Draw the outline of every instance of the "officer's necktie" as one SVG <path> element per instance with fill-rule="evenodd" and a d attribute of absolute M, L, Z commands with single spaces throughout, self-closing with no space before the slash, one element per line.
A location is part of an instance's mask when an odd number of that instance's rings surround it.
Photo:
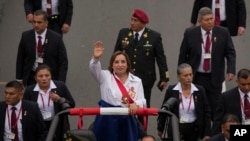
<path fill-rule="evenodd" d="M 16 112 L 15 114 L 16 107 L 12 107 L 11 110 L 12 108 L 11 121 L 11 132 L 15 134 L 15 138 L 11 141 L 18 141 L 18 132 L 17 125 L 18 127 L 17 122 Z"/>
<path fill-rule="evenodd" d="M 244 113 L 247 119 L 250 119 L 250 104 L 248 99 L 248 95 L 246 94 L 245 93 L 244 100 Z"/>
<path fill-rule="evenodd" d="M 216 0 L 215 3 L 215 25 L 220 25 L 221 24 L 220 17 L 220 0 Z"/>
<path fill-rule="evenodd" d="M 138 39 L 139 35 L 136 31 L 134 41 L 134 43 L 136 46 L 139 40 Z"/>
<path fill-rule="evenodd" d="M 207 31 L 206 34 L 207 35 L 205 47 L 205 54 L 210 54 L 210 48 L 211 44 L 210 33 L 211 32 Z M 209 70 L 210 66 L 210 58 L 204 58 L 203 68 L 205 72 Z"/>

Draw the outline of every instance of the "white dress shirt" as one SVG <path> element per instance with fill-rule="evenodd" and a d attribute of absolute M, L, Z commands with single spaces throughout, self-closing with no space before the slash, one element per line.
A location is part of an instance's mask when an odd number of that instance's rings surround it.
<path fill-rule="evenodd" d="M 184 117 L 186 118 L 184 119 L 188 121 L 180 121 L 180 122 L 185 123 L 191 123 L 195 121 L 196 119 L 195 107 L 193 98 L 192 94 L 193 96 L 194 91 L 198 91 L 198 88 L 193 84 L 191 84 L 191 95 L 189 97 L 185 98 L 183 94 L 180 82 L 172 89 L 175 90 L 179 91 L 179 96 L 181 100 L 179 106 L 179 114 L 180 120 Z M 190 102 L 190 107 L 189 105 Z"/>
<path fill-rule="evenodd" d="M 4 136 L 4 141 L 13 141 L 10 139 L 5 137 L 11 133 L 11 126 L 10 128 L 11 121 L 12 107 L 16 107 L 15 114 L 16 112 L 16 116 L 18 119 L 17 122 L 18 136 L 19 141 L 23 141 L 22 126 L 22 122 L 21 124 L 22 118 L 22 108 L 21 110 L 22 101 L 20 100 L 18 104 L 14 106 L 8 105 L 7 110 L 6 108 L 5 127 L 4 131 L 5 129 Z M 18 117 L 19 113 L 20 114 L 19 119 Z"/>
<path fill-rule="evenodd" d="M 52 15 L 58 15 L 59 13 L 58 8 L 59 4 L 59 0 L 51 0 L 51 5 Z M 47 11 L 47 0 L 42 0 L 42 10 Z"/>
<path fill-rule="evenodd" d="M 36 46 L 35 45 L 36 51 L 36 59 L 33 66 L 32 70 L 35 71 L 38 66 L 38 61 L 37 61 L 39 57 L 38 54 L 38 48 L 37 47 L 39 38 L 37 37 L 40 36 L 41 36 L 42 45 L 46 44 L 48 41 L 49 40 L 44 38 L 46 38 L 46 34 L 47 30 L 46 28 L 45 31 L 41 34 L 40 35 L 36 32 L 35 32 Z M 42 57 L 43 59 L 43 56 Z"/>
<path fill-rule="evenodd" d="M 201 40 L 202 40 L 201 47 L 202 53 L 201 51 L 202 55 L 201 53 L 201 59 L 200 64 L 197 71 L 203 73 L 205 72 L 203 68 L 204 61 L 205 49 L 207 35 L 205 30 L 201 28 L 201 35 L 202 33 Z M 209 34 L 211 40 L 210 53 L 212 53 L 212 30 L 208 32 L 210 32 L 210 36 Z M 212 54 L 211 56 L 210 63 L 210 67 L 208 71 L 205 73 L 210 73 L 211 71 L 212 64 L 211 66 L 212 60 Z"/>
<path fill-rule="evenodd" d="M 33 90 L 33 91 L 37 91 L 38 93 L 38 97 L 37 102 L 39 106 L 39 108 L 42 114 L 45 121 L 49 121 L 53 119 L 55 115 L 54 107 L 54 103 L 50 98 L 50 96 L 51 90 L 57 88 L 53 81 L 51 79 L 50 83 L 50 87 L 46 93 L 43 90 L 42 91 L 37 83 Z M 46 112 L 51 113 L 51 117 L 49 118 L 45 118 L 46 114 Z"/>
<path fill-rule="evenodd" d="M 238 89 L 240 94 L 241 102 L 240 100 L 242 115 L 242 124 L 246 124 L 246 120 L 250 120 L 250 119 L 246 119 L 246 117 L 244 111 L 244 102 L 245 96 L 244 98 L 245 94 L 246 93 L 244 93 L 239 89 Z M 250 101 L 250 92 L 247 93 L 248 97 L 248 101 Z"/>
<path fill-rule="evenodd" d="M 220 13 L 220 20 L 222 21 L 226 20 L 226 11 L 225 4 L 225 0 L 218 0 L 220 1 L 219 5 Z M 215 8 L 216 6 L 215 1 L 217 0 L 212 0 L 212 10 L 214 14 L 215 12 Z M 215 15 L 214 16 L 215 18 Z"/>
<path fill-rule="evenodd" d="M 145 29 L 145 26 L 141 31 L 137 32 L 133 31 L 133 34 L 135 38 L 135 34 L 138 33 L 138 41 L 139 41 Z"/>

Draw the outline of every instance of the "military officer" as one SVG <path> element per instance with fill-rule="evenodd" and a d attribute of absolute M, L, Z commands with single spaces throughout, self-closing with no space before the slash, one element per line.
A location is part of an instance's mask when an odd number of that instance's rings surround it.
<path fill-rule="evenodd" d="M 142 79 L 142 80 L 147 107 L 150 107 L 150 103 L 151 93 L 152 88 L 156 79 L 155 62 L 157 62 L 159 70 L 160 78 L 159 82 L 157 86 L 161 90 L 167 87 L 167 83 L 169 80 L 169 76 L 166 58 L 163 47 L 161 35 L 157 32 L 146 27 L 146 24 L 149 23 L 149 19 L 146 13 L 139 9 L 135 9 L 132 14 L 130 24 L 130 28 L 124 28 L 120 30 L 116 43 L 114 51 L 120 50 L 126 52 L 130 58 L 133 73 Z"/>

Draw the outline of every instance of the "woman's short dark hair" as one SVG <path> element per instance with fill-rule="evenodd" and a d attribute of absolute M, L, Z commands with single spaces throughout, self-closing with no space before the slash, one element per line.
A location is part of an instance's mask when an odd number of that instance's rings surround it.
<path fill-rule="evenodd" d="M 108 68 L 108 69 L 112 74 L 113 70 L 112 66 L 113 68 L 113 64 L 115 60 L 115 58 L 119 55 L 123 55 L 125 58 L 127 62 L 127 70 L 126 71 L 127 73 L 132 72 L 131 68 L 131 64 L 130 60 L 128 56 L 125 52 L 121 51 L 116 51 L 116 53 L 115 51 L 111 57 L 110 62 Z"/>
<path fill-rule="evenodd" d="M 35 75 L 37 75 L 37 73 L 41 70 L 48 70 L 52 76 L 51 69 L 48 65 L 44 64 L 42 64 L 38 66 L 35 71 Z"/>

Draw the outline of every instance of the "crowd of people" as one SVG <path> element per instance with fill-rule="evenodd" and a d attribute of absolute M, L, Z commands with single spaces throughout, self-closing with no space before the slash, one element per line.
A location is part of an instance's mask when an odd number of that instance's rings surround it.
<path fill-rule="evenodd" d="M 130 27 L 120 29 L 109 64 L 106 70 L 101 66 L 101 58 L 104 54 L 104 44 L 100 41 L 95 42 L 93 46 L 93 55 L 89 63 L 89 71 L 100 87 L 100 96 L 99 107 L 123 107 L 128 109 L 129 115 L 99 115 L 95 118 L 92 130 L 96 137 L 97 141 L 149 141 L 155 141 L 155 137 L 151 135 L 142 135 L 141 124 L 147 125 L 148 117 L 136 116 L 137 108 L 150 108 L 151 91 L 157 79 L 156 70 L 159 70 L 159 80 L 156 84 L 160 91 L 166 90 L 162 105 L 171 98 L 175 98 L 178 102 L 169 110 L 176 115 L 179 121 L 180 136 L 183 141 L 196 141 L 201 140 L 210 141 L 230 140 L 229 132 L 230 125 L 245 124 L 250 124 L 250 70 L 246 68 L 240 69 L 237 74 L 237 87 L 222 93 L 222 85 L 225 80 L 233 80 L 236 73 L 236 53 L 233 42 L 232 36 L 243 36 L 246 26 L 246 8 L 244 0 L 221 1 L 215 0 L 206 1 L 202 0 L 194 0 L 191 18 L 191 27 L 186 29 L 180 47 L 177 68 L 177 83 L 168 87 L 169 75 L 167 61 L 160 33 L 146 26 L 150 21 L 146 12 L 140 9 L 134 9 L 131 15 Z M 70 27 L 73 13 L 73 0 L 24 0 L 24 7 L 27 21 L 31 23 L 34 28 L 23 32 L 17 51 L 16 68 L 16 79 L 7 83 L 4 91 L 5 101 L 0 102 L 0 111 L 4 112 L 0 117 L 0 141 L 20 141 L 37 140 L 44 141 L 55 115 L 64 109 L 60 102 L 62 100 L 68 104 L 70 108 L 75 108 L 75 101 L 66 84 L 68 65 L 67 53 L 62 36 L 68 32 Z M 61 116 L 53 138 L 54 141 L 61 141 L 65 139 L 65 134 L 70 128 L 67 116 Z M 166 128 L 170 117 L 160 115 L 157 120 L 158 137 L 163 138 L 165 131 L 168 138 L 172 138 L 171 124 Z"/>

